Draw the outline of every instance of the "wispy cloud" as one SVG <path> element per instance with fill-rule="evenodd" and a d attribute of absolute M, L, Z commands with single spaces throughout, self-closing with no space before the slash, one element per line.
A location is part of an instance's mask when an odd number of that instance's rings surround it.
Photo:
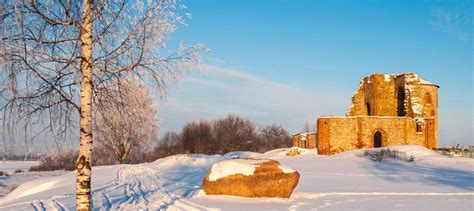
<path fill-rule="evenodd" d="M 233 69 L 226 68 L 214 66 L 210 65 L 212 66 L 208 66 L 207 71 L 211 74 L 216 74 L 225 77 L 234 79 L 253 83 L 268 86 L 273 86 L 277 87 L 290 88 L 287 85 L 279 83 L 263 78 L 257 76 L 252 74 L 246 73 L 245 72 Z"/>
<path fill-rule="evenodd" d="M 336 114 L 343 115 L 350 103 L 350 96 L 352 92 L 343 93 L 338 90 L 306 89 L 296 86 L 291 86 L 282 82 L 278 82 L 237 69 L 209 66 L 206 74 L 190 77 L 184 80 L 179 92 L 170 94 L 168 102 L 160 112 L 164 119 L 163 130 L 179 130 L 185 122 L 190 121 L 222 117 L 228 114 L 236 114 L 262 124 L 276 123 L 284 126 L 292 132 L 298 131 L 302 126 L 305 120 L 309 120 L 314 124 L 317 117 L 323 114 Z"/>
<path fill-rule="evenodd" d="M 466 8 L 460 8 L 455 11 L 450 10 L 443 8 L 438 8 L 432 9 L 431 14 L 432 12 L 432 18 L 429 22 L 429 24 L 436 28 L 454 36 L 458 39 L 462 41 L 470 41 L 472 35 L 472 31 L 473 21 L 471 11 L 470 13 L 469 8 L 473 8 L 469 5 L 466 5 Z"/>
<path fill-rule="evenodd" d="M 234 87 L 219 82 L 213 81 L 207 79 L 192 77 L 188 77 L 183 80 L 184 83 L 191 83 L 204 86 L 211 88 L 218 89 L 226 91 L 233 91 L 234 89 Z"/>

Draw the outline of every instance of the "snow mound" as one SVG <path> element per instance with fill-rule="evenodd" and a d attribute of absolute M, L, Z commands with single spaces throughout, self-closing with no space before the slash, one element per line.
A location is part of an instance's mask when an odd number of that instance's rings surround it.
<path fill-rule="evenodd" d="M 209 176 L 209 181 L 215 181 L 221 178 L 223 178 L 231 175 L 240 174 L 247 176 L 250 176 L 254 174 L 256 167 L 258 167 L 260 163 L 267 162 L 271 160 L 257 159 L 231 159 L 229 160 L 222 161 L 217 163 L 212 166 L 210 175 Z"/>
<path fill-rule="evenodd" d="M 255 170 L 259 165 L 259 164 L 272 161 L 268 159 L 231 159 L 229 160 L 225 160 L 214 164 L 211 169 L 209 176 L 209 181 L 215 181 L 222 178 L 233 175 L 240 174 L 247 176 L 250 176 L 254 174 Z M 284 173 L 291 173 L 296 171 L 287 166 L 281 164 L 277 167 Z"/>
<path fill-rule="evenodd" d="M 275 158 L 280 157 L 286 157 L 286 153 L 292 148 L 280 148 L 282 149 L 277 149 L 268 151 L 263 154 L 264 155 L 262 156 Z"/>
<path fill-rule="evenodd" d="M 288 174 L 286 173 L 291 173 L 296 172 L 295 170 L 285 165 L 281 164 L 277 167 L 281 170 L 282 170 L 283 173 Z"/>
<path fill-rule="evenodd" d="M 397 145 L 395 146 L 383 147 L 383 149 L 387 149 L 394 150 L 401 152 L 404 152 L 408 155 L 412 155 L 418 158 L 429 157 L 438 157 L 443 156 L 438 153 L 423 146 L 417 145 Z"/>
<path fill-rule="evenodd" d="M 177 165 L 192 165 L 197 166 L 208 165 L 216 162 L 222 160 L 226 159 L 224 156 L 220 155 L 214 155 L 194 154 L 178 154 L 180 155 L 175 155 L 160 159 L 156 160 L 149 165 L 157 166 L 158 167 L 171 166 L 173 167 Z"/>

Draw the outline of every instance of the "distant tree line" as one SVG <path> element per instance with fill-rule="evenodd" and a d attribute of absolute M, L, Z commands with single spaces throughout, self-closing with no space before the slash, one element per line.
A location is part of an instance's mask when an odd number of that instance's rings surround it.
<path fill-rule="evenodd" d="M 92 166 L 105 165 L 111 165 L 119 163 L 133 164 L 147 162 L 151 162 L 157 159 L 177 154 L 184 154 L 188 153 L 197 154 L 223 154 L 234 151 L 244 151 L 263 152 L 274 149 L 287 147 L 291 146 L 291 140 L 288 131 L 281 126 L 276 124 L 266 125 L 259 125 L 248 120 L 235 115 L 229 115 L 224 118 L 215 120 L 202 120 L 189 122 L 185 124 L 180 132 L 171 131 L 166 133 L 158 139 L 157 144 L 153 147 L 150 141 L 146 142 L 142 141 L 136 143 L 135 147 L 132 147 L 124 160 L 118 160 L 114 153 L 114 148 L 111 142 L 96 140 L 100 142 L 94 150 L 95 154 L 92 158 Z M 40 160 L 40 165 L 31 168 L 30 170 L 41 171 L 48 171 L 60 169 L 69 170 L 73 170 L 78 151 L 68 151 L 61 154 L 44 156 Z"/>
<path fill-rule="evenodd" d="M 0 164 L 2 160 L 7 161 L 5 160 L 26 161 L 33 161 L 41 159 L 44 156 L 41 154 L 27 154 L 29 155 L 23 154 L 17 154 L 11 153 L 9 154 L 5 153 L 4 155 L 3 153 L 0 159 Z M 26 160 L 25 158 L 26 156 Z"/>
<path fill-rule="evenodd" d="M 281 126 L 276 124 L 268 125 L 259 125 L 248 120 L 235 115 L 229 115 L 224 118 L 210 121 L 204 120 L 189 122 L 185 124 L 181 132 L 166 132 L 161 138 L 151 154 L 150 159 L 153 160 L 176 154 L 188 153 L 203 154 L 223 154 L 234 151 L 245 151 L 264 152 L 272 149 L 288 147 L 292 144 L 288 131 Z"/>

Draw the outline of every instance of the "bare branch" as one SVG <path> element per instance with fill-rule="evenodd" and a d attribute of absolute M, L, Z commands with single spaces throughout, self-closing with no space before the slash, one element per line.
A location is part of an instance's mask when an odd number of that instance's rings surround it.
<path fill-rule="evenodd" d="M 73 26 L 78 27 L 76 28 L 81 28 L 81 24 L 77 22 L 70 18 L 69 20 L 65 21 L 52 18 L 48 16 L 37 7 L 39 6 L 35 3 L 38 2 L 34 0 L 30 0 L 30 4 L 31 8 L 25 5 L 25 8 L 29 11 L 34 13 L 38 15 L 44 20 L 53 25 Z M 69 13 L 71 12 L 67 12 L 65 13 Z"/>

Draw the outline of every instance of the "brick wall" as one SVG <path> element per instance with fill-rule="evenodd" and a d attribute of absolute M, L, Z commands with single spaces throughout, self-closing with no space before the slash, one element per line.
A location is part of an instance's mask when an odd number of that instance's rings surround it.
<path fill-rule="evenodd" d="M 362 148 L 370 148 L 374 147 L 374 135 L 378 130 L 382 135 L 382 146 L 386 146 L 406 144 L 415 144 L 425 146 L 431 148 L 434 146 L 433 135 L 430 135 L 431 139 L 427 139 L 427 134 L 426 130 L 432 130 L 434 120 L 425 120 L 425 124 L 431 124 L 431 126 L 425 126 L 421 132 L 417 132 L 416 120 L 408 117 L 389 117 L 367 116 L 361 116 L 357 117 L 325 117 L 317 119 L 318 135 L 318 154 L 324 154 L 328 155 L 350 150 Z"/>

